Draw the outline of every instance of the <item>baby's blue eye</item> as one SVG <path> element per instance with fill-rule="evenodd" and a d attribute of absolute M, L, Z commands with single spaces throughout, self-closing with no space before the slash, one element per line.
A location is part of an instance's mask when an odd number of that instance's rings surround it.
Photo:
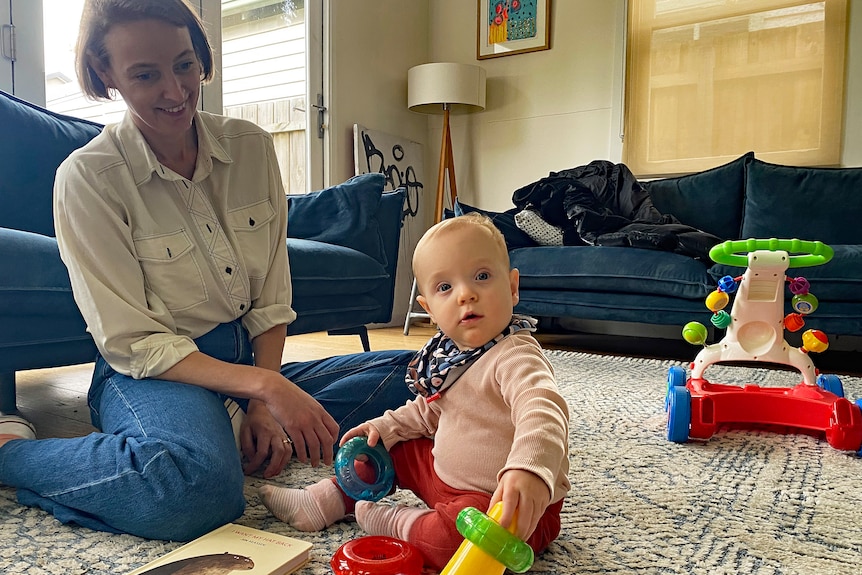
<path fill-rule="evenodd" d="M 437 291 L 441 292 L 445 292 L 450 290 L 451 289 L 451 285 L 447 283 L 443 283 L 438 286 Z"/>
<path fill-rule="evenodd" d="M 477 280 L 481 280 L 480 281 L 489 279 L 491 275 L 487 272 L 481 272 L 477 274 Z"/>

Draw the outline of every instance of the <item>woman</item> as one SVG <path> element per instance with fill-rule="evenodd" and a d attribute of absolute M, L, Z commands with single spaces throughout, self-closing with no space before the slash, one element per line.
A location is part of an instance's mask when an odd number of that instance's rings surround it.
<path fill-rule="evenodd" d="M 244 510 L 243 473 L 256 472 L 266 461 L 265 478 L 279 474 L 295 451 L 299 461 L 330 464 L 340 433 L 409 399 L 403 379 L 411 352 L 372 353 L 280 366 L 287 324 L 294 320 L 286 245 L 286 204 L 271 137 L 252 123 L 196 111 L 202 83 L 213 77 L 212 54 L 202 23 L 185 0 L 88 0 L 84 9 L 76 54 L 80 81 L 87 96 L 105 99 L 118 92 L 129 106 L 125 117 L 72 155 L 59 167 L 55 184 L 55 222 L 61 255 L 69 270 L 74 294 L 99 351 L 88 399 L 94 424 L 102 431 L 82 438 L 33 440 L 32 425 L 5 415 L 0 430 L 0 484 L 17 487 L 20 503 L 43 507 L 61 520 L 97 529 L 162 539 L 189 540 L 240 516 Z M 244 408 L 239 454 L 226 406 L 233 398 Z"/>

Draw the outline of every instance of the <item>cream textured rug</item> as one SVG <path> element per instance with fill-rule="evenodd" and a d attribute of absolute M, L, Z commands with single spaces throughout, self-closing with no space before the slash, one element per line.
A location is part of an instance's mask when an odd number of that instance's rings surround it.
<path fill-rule="evenodd" d="M 723 431 L 704 443 L 672 444 L 665 439 L 663 406 L 667 368 L 675 362 L 548 351 L 571 412 L 570 450 L 572 490 L 564 505 L 562 536 L 534 563 L 532 574 L 661 574 L 854 575 L 862 571 L 862 459 L 835 450 L 816 437 L 755 431 Z M 178 546 L 174 543 L 143 540 L 137 537 L 108 535 L 63 525 L 42 511 L 17 506 L 12 489 L 0 487 L 0 573 L 11 575 L 121 575 Z M 330 574 L 328 561 L 339 545 L 362 534 L 353 523 L 342 522 L 318 534 L 297 533 L 271 517 L 255 494 L 262 480 L 250 478 L 247 483 L 248 510 L 239 523 L 313 541 L 313 561 L 299 573 L 318 575 Z M 714 366 L 705 374 L 713 382 L 790 386 L 801 379 L 791 372 Z M 295 463 L 277 483 L 301 487 L 327 474 Z M 848 399 L 862 397 L 862 378 L 842 377 Z"/>

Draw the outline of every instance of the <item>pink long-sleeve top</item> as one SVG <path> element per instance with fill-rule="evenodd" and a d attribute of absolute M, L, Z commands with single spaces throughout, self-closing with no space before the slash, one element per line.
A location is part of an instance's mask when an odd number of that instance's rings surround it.
<path fill-rule="evenodd" d="M 428 404 L 421 396 L 397 409 L 388 411 L 370 422 L 378 429 L 387 449 L 399 441 L 431 436 L 435 439 L 433 450 L 435 470 L 440 479 L 456 489 L 493 493 L 502 474 L 511 469 L 526 470 L 539 476 L 548 486 L 552 503 L 562 500 L 570 490 L 568 450 L 568 407 L 558 391 L 552 367 L 543 354 L 540 346 L 531 334 L 522 331 L 506 337 L 475 361 L 439 399 Z"/>

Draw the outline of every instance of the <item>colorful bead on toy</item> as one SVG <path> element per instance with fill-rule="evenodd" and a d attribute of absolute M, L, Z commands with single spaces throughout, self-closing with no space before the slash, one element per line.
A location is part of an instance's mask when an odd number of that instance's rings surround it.
<path fill-rule="evenodd" d="M 805 323 L 803 318 L 801 314 L 797 313 L 791 313 L 786 316 L 784 320 L 784 325 L 787 330 L 791 332 L 795 332 L 802 328 Z"/>
<path fill-rule="evenodd" d="M 718 289 L 725 293 L 734 293 L 738 288 L 738 282 L 731 276 L 727 275 L 719 279 L 718 284 Z"/>
<path fill-rule="evenodd" d="M 802 334 L 802 341 L 803 345 L 799 350 L 805 353 L 810 352 L 820 353 L 824 351 L 829 347 L 828 338 L 823 331 L 810 329 Z"/>
<path fill-rule="evenodd" d="M 701 345 L 706 341 L 707 335 L 707 328 L 702 324 L 695 321 L 686 323 L 683 328 L 682 333 L 683 339 L 689 343 L 695 345 Z"/>
<path fill-rule="evenodd" d="M 800 277 L 793 278 L 789 280 L 789 290 L 795 295 L 803 295 L 809 293 L 810 285 L 808 281 L 805 277 L 799 276 Z"/>
<path fill-rule="evenodd" d="M 805 293 L 803 294 L 798 294 L 793 296 L 791 300 L 791 305 L 794 310 L 799 313 L 805 315 L 812 313 L 817 309 L 819 302 L 817 298 L 812 293 Z"/>
<path fill-rule="evenodd" d="M 723 310 L 715 312 L 711 318 L 711 322 L 715 327 L 719 329 L 723 329 L 727 327 L 733 321 L 729 313 Z"/>
<path fill-rule="evenodd" d="M 729 296 L 725 293 L 719 290 L 717 290 L 710 293 L 706 298 L 705 303 L 707 308 L 714 312 L 716 312 L 725 308 L 729 302 Z"/>

